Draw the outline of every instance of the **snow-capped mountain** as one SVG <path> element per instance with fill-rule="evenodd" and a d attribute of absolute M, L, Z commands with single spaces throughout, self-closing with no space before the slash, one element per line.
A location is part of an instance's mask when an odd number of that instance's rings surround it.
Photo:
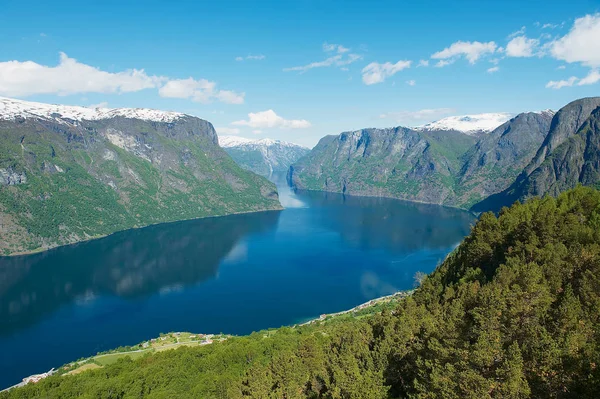
<path fill-rule="evenodd" d="M 466 134 L 473 135 L 484 132 L 490 132 L 510 119 L 512 115 L 508 113 L 484 113 L 482 114 L 455 116 L 447 117 L 431 123 L 418 127 L 417 130 L 427 131 L 438 130 L 452 130 L 461 132 Z"/>
<path fill-rule="evenodd" d="M 60 121 L 66 119 L 77 121 L 88 120 L 99 120 L 120 117 L 158 122 L 164 122 L 171 123 L 180 118 L 186 115 L 181 113 L 141 108 L 90 108 L 79 106 L 71 106 L 40 103 L 0 97 L 0 120 L 14 120 L 18 118 L 36 118 L 51 119 L 56 121 Z"/>
<path fill-rule="evenodd" d="M 269 177 L 275 172 L 286 172 L 291 164 L 295 162 L 310 151 L 308 148 L 292 143 L 267 138 L 254 140 L 236 136 L 225 136 L 219 136 L 219 143 L 241 167 L 267 177 Z"/>

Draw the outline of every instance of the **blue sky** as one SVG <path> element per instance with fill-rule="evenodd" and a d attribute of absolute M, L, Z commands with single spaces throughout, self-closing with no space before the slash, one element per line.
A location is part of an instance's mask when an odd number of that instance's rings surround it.
<path fill-rule="evenodd" d="M 4 0 L 0 18 L 0 95 L 36 101 L 88 106 L 100 104 L 110 107 L 146 107 L 190 113 L 213 122 L 218 132 L 253 138 L 270 137 L 312 146 L 323 136 L 360 128 L 423 124 L 450 115 L 490 112 L 519 112 L 560 107 L 577 98 L 600 95 L 600 2 L 585 0 L 555 1 L 272 1 L 192 1 L 173 4 L 161 1 L 46 2 Z"/>

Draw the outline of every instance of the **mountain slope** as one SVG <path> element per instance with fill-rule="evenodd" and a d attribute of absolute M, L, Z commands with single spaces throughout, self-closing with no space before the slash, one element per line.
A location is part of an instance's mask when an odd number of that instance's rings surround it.
<path fill-rule="evenodd" d="M 395 309 L 368 316 L 348 314 L 308 325 L 259 332 L 245 337 L 232 337 L 223 342 L 205 346 L 182 348 L 132 360 L 127 359 L 98 369 L 70 376 L 54 375 L 34 384 L 0 393 L 0 398 L 86 398 L 105 397 L 170 398 L 174 397 L 283 398 L 361 398 L 374 399 L 397 398 L 596 398 L 600 388 L 600 231 L 599 224 L 600 192 L 580 187 L 559 196 L 512 206 L 498 217 L 490 213 L 483 214 L 470 234 L 460 245 L 411 296 L 401 301 Z"/>
<path fill-rule="evenodd" d="M 288 179 L 293 186 L 300 189 L 333 191 L 354 195 L 383 196 L 439 204 L 453 204 L 457 201 L 454 189 L 454 176 L 460 169 L 462 164 L 461 157 L 476 142 L 476 138 L 456 131 L 417 131 L 402 127 L 386 129 L 367 129 L 342 133 L 338 136 L 327 136 L 305 157 L 301 159 L 290 168 Z"/>
<path fill-rule="evenodd" d="M 243 170 L 218 146 L 216 133 L 210 123 L 188 115 L 141 109 L 89 109 L 81 107 L 56 106 L 1 98 L 0 106 L 0 253 L 9 254 L 48 248 L 104 235 L 124 229 L 177 220 L 280 208 L 275 186 L 264 179 Z"/>
<path fill-rule="evenodd" d="M 270 177 L 275 172 L 287 172 L 289 166 L 308 153 L 310 149 L 295 144 L 277 140 L 267 139 L 252 140 L 234 136 L 219 136 L 219 144 L 241 167 L 245 169 L 266 177 Z"/>
<path fill-rule="evenodd" d="M 587 140 L 580 136 L 582 126 L 588 124 L 588 130 L 594 130 L 594 122 L 589 119 L 600 105 L 600 97 L 580 99 L 572 102 L 559 110 L 552 119 L 549 133 L 531 161 L 507 189 L 480 202 L 473 207 L 474 211 L 499 210 L 502 206 L 506 206 L 517 200 L 523 200 L 532 196 L 556 195 L 562 190 L 574 187 L 577 183 L 588 184 L 594 184 L 589 177 L 584 179 L 578 175 L 583 164 L 587 163 L 587 157 L 592 163 L 596 158 L 592 150 L 585 150 L 590 143 L 585 144 Z M 570 139 L 576 137 L 575 141 Z M 579 140 L 584 141 L 578 144 Z"/>
<path fill-rule="evenodd" d="M 542 111 L 519 114 L 484 136 L 466 154 L 464 158 L 465 162 L 457 177 L 458 181 L 457 186 L 465 206 L 469 206 L 492 194 L 498 193 L 512 184 L 523 168 L 529 164 L 548 133 L 554 112 L 550 111 Z"/>
<path fill-rule="evenodd" d="M 521 114 L 497 126 L 507 118 L 507 114 L 487 114 L 478 116 L 449 118 L 418 128 L 367 129 L 324 138 L 308 155 L 290 167 L 289 180 L 292 185 L 301 189 L 333 191 L 359 195 L 384 196 L 467 208 L 489 195 L 500 192 L 510 185 L 521 171 L 531 160 L 547 134 L 553 113 L 549 111 Z"/>

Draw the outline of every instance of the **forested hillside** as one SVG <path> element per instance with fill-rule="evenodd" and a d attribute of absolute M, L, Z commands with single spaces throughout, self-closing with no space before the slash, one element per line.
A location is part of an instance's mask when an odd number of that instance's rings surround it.
<path fill-rule="evenodd" d="M 600 193 L 590 188 L 578 187 L 555 198 L 536 199 L 504 209 L 497 217 L 490 213 L 483 214 L 467 238 L 412 295 L 392 311 L 361 319 L 341 319 L 336 322 L 257 333 L 198 348 L 184 348 L 132 361 L 126 361 L 74 376 L 52 376 L 37 384 L 0 394 L 0 398 L 171 398 L 175 397 L 222 398 L 597 398 L 600 389 Z"/>

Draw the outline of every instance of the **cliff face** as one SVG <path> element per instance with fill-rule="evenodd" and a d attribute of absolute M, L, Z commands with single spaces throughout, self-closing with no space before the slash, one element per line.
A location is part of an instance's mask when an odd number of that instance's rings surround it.
<path fill-rule="evenodd" d="M 598 158 L 598 148 L 595 144 L 597 139 L 597 129 L 598 107 L 600 107 L 600 97 L 577 100 L 567 105 L 557 112 L 552 120 L 549 132 L 533 159 L 523 170 L 516 179 L 507 189 L 476 204 L 472 209 L 476 211 L 498 210 L 503 206 L 508 206 L 517 200 L 524 200 L 532 196 L 557 195 L 562 191 L 574 187 L 579 183 L 586 185 L 597 185 L 598 180 L 595 163 Z"/>
<path fill-rule="evenodd" d="M 383 196 L 467 208 L 476 202 L 509 186 L 520 172 L 531 160 L 547 134 L 553 113 L 547 112 L 520 114 L 490 132 L 466 133 L 451 129 L 435 130 L 431 128 L 411 129 L 401 127 L 389 129 L 366 129 L 324 138 L 308 155 L 291 166 L 288 178 L 293 186 L 301 189 L 335 191 L 358 195 Z"/>
<path fill-rule="evenodd" d="M 326 137 L 305 157 L 292 166 L 287 178 L 294 187 L 302 189 L 331 191 L 349 194 L 392 197 L 438 204 L 455 204 L 457 200 L 454 177 L 461 169 L 461 158 L 476 141 L 475 137 L 455 131 L 418 131 L 401 127 L 388 129 L 366 129 Z"/>
<path fill-rule="evenodd" d="M 59 107 L 55 110 L 48 105 L 3 99 L 0 111 L 0 253 L 8 254 L 47 248 L 79 241 L 125 229 L 178 220 L 281 208 L 275 186 L 264 179 L 241 169 L 218 145 L 216 133 L 209 122 L 187 115 L 148 110 L 82 110 L 78 107 Z"/>

